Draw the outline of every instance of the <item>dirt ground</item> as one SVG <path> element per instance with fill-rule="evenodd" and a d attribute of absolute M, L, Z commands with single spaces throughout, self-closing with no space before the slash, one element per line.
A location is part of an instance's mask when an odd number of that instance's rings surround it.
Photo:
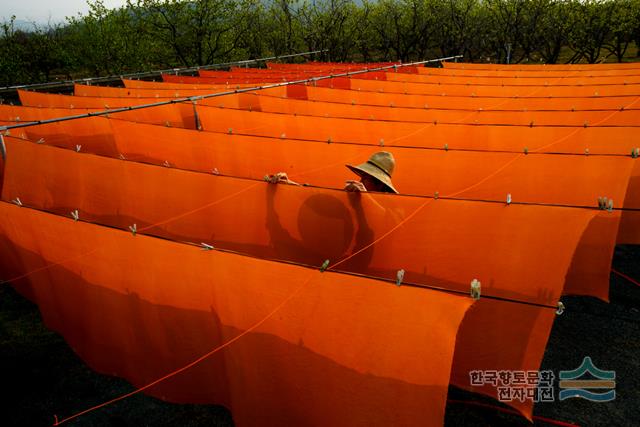
<path fill-rule="evenodd" d="M 591 298 L 579 297 L 565 297 L 566 312 L 556 319 L 541 368 L 556 371 L 576 369 L 585 356 L 590 356 L 597 368 L 616 371 L 616 399 L 605 404 L 576 399 L 537 404 L 534 415 L 583 426 L 640 426 L 640 287 L 612 273 L 611 278 L 611 300 L 609 304 Z M 70 350 L 61 337 L 43 327 L 37 307 L 18 295 L 8 286 L 0 286 L 0 376 L 5 393 L 2 403 L 2 426 L 48 426 L 53 424 L 55 413 L 61 418 L 130 391 L 132 387 L 123 380 L 94 373 Z M 204 405 L 180 405 L 170 404 L 142 395 L 137 395 L 106 408 L 96 411 L 68 424 L 78 426 L 233 426 L 231 414 L 224 407 Z M 447 406 L 445 426 L 531 426 L 524 418 L 494 410 L 455 403 Z M 640 246 L 618 246 L 612 263 L 615 269 L 633 278 L 640 279 Z M 498 406 L 496 402 L 451 387 L 449 393 L 450 399 L 480 402 Z M 535 425 L 551 425 L 536 420 Z"/>

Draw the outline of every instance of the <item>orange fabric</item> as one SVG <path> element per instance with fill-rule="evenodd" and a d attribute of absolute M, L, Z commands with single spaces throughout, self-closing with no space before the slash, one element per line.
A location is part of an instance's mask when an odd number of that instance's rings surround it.
<path fill-rule="evenodd" d="M 97 371 L 122 376 L 140 387 L 186 364 L 244 332 L 266 317 L 264 323 L 196 366 L 150 389 L 152 395 L 175 402 L 216 403 L 228 406 L 237 425 L 442 425 L 456 331 L 472 299 L 434 291 L 397 286 L 368 279 L 314 270 L 218 252 L 205 252 L 193 247 L 109 229 L 0 203 L 0 219 L 2 279 L 59 263 L 13 284 L 36 301 L 47 326 L 61 333 L 74 350 Z"/>
<path fill-rule="evenodd" d="M 178 127 L 190 129 L 195 129 L 195 121 L 194 106 L 189 103 L 179 103 L 138 110 L 113 113 L 109 115 L 115 118 L 137 122 L 156 124 L 171 127 Z M 106 108 L 95 108 L 91 109 L 83 108 L 49 108 L 41 106 L 28 107 L 18 106 L 0 105 L 0 120 L 15 122 L 20 122 L 44 120 L 71 116 L 85 114 L 91 111 L 100 111 Z M 63 121 L 60 126 L 64 126 Z"/>
<path fill-rule="evenodd" d="M 299 85 L 286 86 L 253 92 L 256 96 L 270 96 L 285 98 L 365 106 L 378 106 L 400 108 L 478 110 L 519 110 L 524 111 L 547 110 L 601 110 L 640 109 L 640 102 L 636 102 L 637 96 L 559 97 L 538 97 L 520 98 L 425 95 L 407 95 L 403 93 L 386 93 L 336 89 Z M 146 98 L 150 101 L 155 98 L 173 98 L 207 94 L 216 92 L 206 88 L 190 89 L 193 85 L 186 85 L 186 89 L 171 89 L 171 84 L 155 83 L 140 89 L 76 85 L 76 96 Z"/>
<path fill-rule="evenodd" d="M 545 126 L 550 125 L 562 125 L 581 126 L 585 124 L 615 126 L 635 126 L 640 124 L 640 96 L 636 101 L 629 104 L 630 108 L 622 111 L 618 108 L 612 110 L 590 111 L 542 111 L 480 110 L 473 112 L 466 110 L 444 109 L 440 110 L 430 109 L 391 108 L 387 106 L 366 106 L 279 98 L 251 93 L 247 93 L 196 101 L 199 105 L 223 107 L 295 115 L 348 118 L 367 120 L 426 123 L 431 122 L 470 124 L 508 124 Z M 113 108 L 134 105 L 157 103 L 161 99 L 147 98 L 97 98 L 50 94 L 27 91 L 19 91 L 21 103 L 26 106 L 39 106 L 71 108 L 75 107 L 92 108 L 108 107 Z"/>
<path fill-rule="evenodd" d="M 636 62 L 624 63 L 579 64 L 514 64 L 510 65 L 502 64 L 489 64 L 475 63 L 453 62 L 446 61 L 441 64 L 447 69 L 487 70 L 496 71 L 585 71 L 589 72 L 593 71 L 612 70 L 640 70 L 640 63 Z"/>
<path fill-rule="evenodd" d="M 414 72 L 421 75 L 449 76 L 486 77 L 491 78 L 532 78 L 543 79 L 573 77 L 598 77 L 617 76 L 621 77 L 626 76 L 640 76 L 640 69 L 598 69 L 590 68 L 587 70 L 555 70 L 547 65 L 547 68 L 542 70 L 530 69 L 517 66 L 513 69 L 508 68 L 499 70 L 493 70 L 466 68 L 452 68 L 448 66 L 446 68 L 424 67 L 417 67 Z"/>
<path fill-rule="evenodd" d="M 355 77 L 340 77 L 313 82 L 312 86 L 329 87 L 357 90 L 429 95 L 484 96 L 524 97 L 537 96 L 624 96 L 629 95 L 640 96 L 640 84 L 622 84 L 571 86 L 546 85 L 542 84 L 535 86 L 518 86 L 496 85 L 488 86 L 461 84 L 419 83 L 365 79 L 361 79 Z M 173 83 L 186 83 L 195 84 L 244 83 L 243 79 L 221 79 L 183 76 L 163 75 L 163 81 Z M 253 85 L 259 86 L 261 82 L 254 80 Z M 399 72 L 397 76 L 408 76 Z"/>
<path fill-rule="evenodd" d="M 390 231 L 402 221 L 406 222 L 375 245 L 336 267 L 341 270 L 360 272 L 390 278 L 402 267 L 405 271 L 405 280 L 467 291 L 470 279 L 475 277 L 483 282 L 485 294 L 553 304 L 560 296 L 575 250 L 587 224 L 597 217 L 593 210 L 491 204 L 441 200 L 433 202 L 393 195 L 355 195 L 327 190 L 281 186 L 187 172 L 114 160 L 13 140 L 10 146 L 12 161 L 7 163 L 3 199 L 9 200 L 17 196 L 27 205 L 35 205 L 64 214 L 78 208 L 81 218 L 124 228 L 136 222 L 139 231 L 198 243 L 202 241 L 221 248 L 233 249 L 261 257 L 284 259 L 318 265 L 325 259 L 340 260 Z M 478 318 L 470 317 L 469 322 L 506 330 L 497 335 L 502 340 L 522 342 L 531 353 L 531 359 L 494 354 L 499 342 L 484 341 L 481 347 L 463 357 L 481 357 L 482 362 L 499 369 L 538 369 L 547 337 L 528 333 L 539 327 L 545 330 L 544 316 L 536 315 L 518 322 L 519 327 L 494 325 L 478 311 Z M 460 372 L 467 365 L 453 366 L 454 383 L 468 387 L 468 372 Z M 531 405 L 513 404 L 530 415 Z M 472 341 L 463 348 L 476 348 Z"/>

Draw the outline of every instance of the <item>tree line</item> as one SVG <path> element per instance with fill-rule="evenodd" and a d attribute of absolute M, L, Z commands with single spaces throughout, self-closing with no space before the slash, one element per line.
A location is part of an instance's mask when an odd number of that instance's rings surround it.
<path fill-rule="evenodd" d="M 68 17 L 64 23 L 42 25 L 34 24 L 28 31 L 16 28 L 14 16 L 0 24 L 0 86 L 88 76 L 114 75 L 137 71 L 191 66 L 327 49 L 313 59 L 327 61 L 407 61 L 462 54 L 465 61 L 511 63 L 533 62 L 537 63 L 621 61 L 638 58 L 640 42 L 640 0 L 269 0 L 130 0 L 121 8 L 109 9 L 99 0 L 89 0 L 90 11 L 85 15 Z"/>

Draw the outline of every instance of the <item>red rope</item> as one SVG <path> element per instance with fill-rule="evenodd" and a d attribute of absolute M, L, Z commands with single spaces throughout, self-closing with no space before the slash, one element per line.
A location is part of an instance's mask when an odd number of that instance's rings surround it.
<path fill-rule="evenodd" d="M 520 412 L 513 409 L 504 408 L 497 406 L 485 403 L 472 401 L 454 400 L 447 400 L 447 403 L 454 404 L 461 404 L 471 406 L 475 406 L 482 407 L 495 410 L 504 413 L 516 415 L 521 415 Z M 551 419 L 545 417 L 537 416 L 533 416 L 533 420 L 542 422 L 558 426 L 567 427 L 579 427 L 577 424 L 564 422 Z"/>
<path fill-rule="evenodd" d="M 612 268 L 611 271 L 615 274 L 640 287 L 640 283 L 632 278 Z"/>

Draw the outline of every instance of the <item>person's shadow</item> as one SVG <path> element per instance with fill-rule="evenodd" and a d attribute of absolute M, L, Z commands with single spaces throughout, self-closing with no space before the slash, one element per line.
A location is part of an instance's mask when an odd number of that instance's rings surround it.
<path fill-rule="evenodd" d="M 303 202 L 297 214 L 297 228 L 299 239 L 292 236 L 294 223 L 281 225 L 279 214 L 274 206 L 278 191 L 278 185 L 272 185 L 266 190 L 267 206 L 266 225 L 270 235 L 270 245 L 273 252 L 278 259 L 320 267 L 327 258 L 332 265 L 373 242 L 375 232 L 369 227 L 361 202 L 359 193 L 347 193 L 351 209 L 345 204 L 344 199 L 327 194 L 313 194 Z M 373 254 L 373 247 L 369 247 L 349 261 L 350 270 L 365 273 Z"/>

